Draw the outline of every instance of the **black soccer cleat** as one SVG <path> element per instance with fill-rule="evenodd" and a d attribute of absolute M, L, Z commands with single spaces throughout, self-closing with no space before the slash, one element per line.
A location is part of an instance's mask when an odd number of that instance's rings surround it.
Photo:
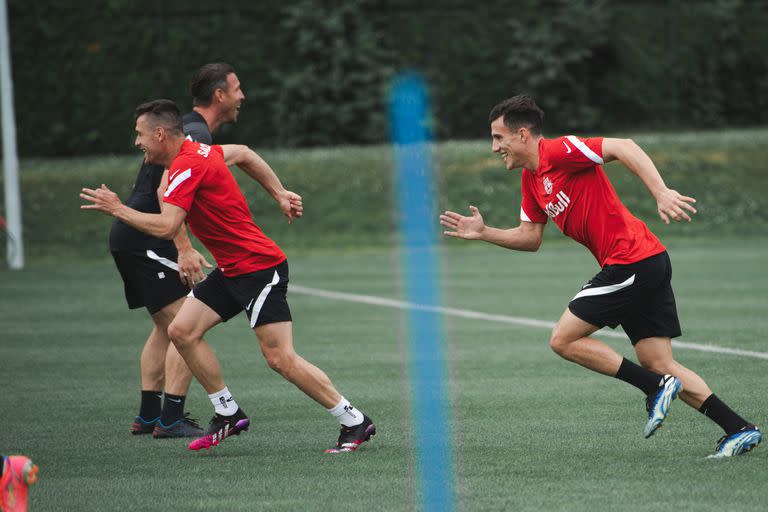
<path fill-rule="evenodd" d="M 191 442 L 188 446 L 189 450 L 197 451 L 204 448 L 207 450 L 212 446 L 216 446 L 222 441 L 228 437 L 235 435 L 239 435 L 242 431 L 247 431 L 249 426 L 250 420 L 240 408 L 233 416 L 223 416 L 216 413 L 211 420 L 208 428 L 205 432 L 203 436 Z"/>
<path fill-rule="evenodd" d="M 367 441 L 376 434 L 376 426 L 368 416 L 364 415 L 363 423 L 355 426 L 349 427 L 342 425 L 337 443 L 334 447 L 325 450 L 325 453 L 333 453 L 354 452 L 362 443 Z"/>
<path fill-rule="evenodd" d="M 152 434 L 154 438 L 169 438 L 198 437 L 203 436 L 205 432 L 200 426 L 195 419 L 189 418 L 189 413 L 185 413 L 184 417 L 168 425 L 164 425 L 161 419 L 156 423 Z"/>

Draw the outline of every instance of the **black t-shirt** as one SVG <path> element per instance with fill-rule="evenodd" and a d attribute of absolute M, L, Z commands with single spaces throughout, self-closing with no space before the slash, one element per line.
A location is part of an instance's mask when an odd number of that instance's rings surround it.
<path fill-rule="evenodd" d="M 148 213 L 160 213 L 160 206 L 157 196 L 157 191 L 164 172 L 164 167 L 160 165 L 152 165 L 144 163 L 140 169 L 130 196 L 125 202 L 126 205 L 138 211 Z M 146 249 L 175 248 L 173 241 L 157 238 L 140 231 L 121 221 L 116 219 L 112 226 L 109 237 L 110 251 L 142 251 Z M 199 113 L 192 111 L 183 116 L 184 132 L 190 140 L 207 144 L 212 144 L 212 137 L 205 120 Z"/>

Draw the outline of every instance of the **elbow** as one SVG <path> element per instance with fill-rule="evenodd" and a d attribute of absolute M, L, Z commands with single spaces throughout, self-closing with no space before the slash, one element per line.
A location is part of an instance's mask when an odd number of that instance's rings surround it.
<path fill-rule="evenodd" d="M 535 237 L 528 237 L 523 245 L 521 249 L 527 252 L 537 252 L 542 242 L 542 237 L 539 236 Z"/>
<path fill-rule="evenodd" d="M 159 233 L 157 233 L 158 238 L 169 240 L 173 240 L 178 233 L 180 226 L 175 226 L 171 225 L 161 229 Z"/>

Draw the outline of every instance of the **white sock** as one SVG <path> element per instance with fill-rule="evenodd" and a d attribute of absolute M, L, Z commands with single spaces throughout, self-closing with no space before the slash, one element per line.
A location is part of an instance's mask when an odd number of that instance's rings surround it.
<path fill-rule="evenodd" d="M 330 414 L 338 419 L 341 424 L 348 427 L 359 425 L 363 422 L 363 413 L 350 404 L 348 400 L 342 396 L 340 401 L 336 406 L 331 409 L 327 409 Z"/>
<path fill-rule="evenodd" d="M 227 386 L 219 391 L 208 395 L 215 408 L 215 412 L 223 416 L 231 416 L 235 414 L 239 407 L 229 391 Z"/>

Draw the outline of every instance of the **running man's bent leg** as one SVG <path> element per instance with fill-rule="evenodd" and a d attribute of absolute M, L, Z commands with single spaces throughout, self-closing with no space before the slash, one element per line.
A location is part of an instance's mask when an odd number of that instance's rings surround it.
<path fill-rule="evenodd" d="M 294 350 L 292 336 L 292 322 L 279 322 L 261 325 L 254 328 L 262 352 L 269 366 L 311 398 L 327 409 L 335 407 L 341 399 L 341 395 L 334 387 L 327 375 L 320 369 L 299 356 Z"/>
<path fill-rule="evenodd" d="M 221 322 L 221 317 L 213 310 L 203 302 L 193 297 L 187 297 L 176 316 L 168 328 L 168 334 L 194 376 L 203 387 L 209 395 L 225 388 L 224 382 L 219 363 L 213 351 L 203 337 L 206 332 L 216 325 Z"/>
<path fill-rule="evenodd" d="M 692 371 L 677 362 L 674 358 L 672 352 L 671 340 L 667 337 L 653 337 L 639 340 L 634 346 L 636 354 L 641 365 L 651 371 L 662 375 L 667 374 L 672 375 L 680 379 L 683 385 L 683 389 L 679 395 L 682 400 L 691 407 L 699 409 L 706 399 L 713 393 L 702 378 Z"/>
<path fill-rule="evenodd" d="M 610 376 L 616 375 L 623 361 L 623 357 L 613 349 L 601 341 L 589 336 L 600 328 L 576 317 L 570 310 L 566 309 L 552 332 L 550 340 L 550 346 L 555 353 L 566 359 L 599 373 Z"/>
<path fill-rule="evenodd" d="M 158 325 L 161 329 L 168 341 L 167 350 L 165 357 L 165 393 L 173 395 L 186 395 L 192 378 L 192 374 L 183 358 L 179 353 L 174 343 L 172 343 L 167 333 L 169 325 L 178 313 L 187 298 L 183 297 L 168 305 L 163 311 L 166 315 L 162 326 Z"/>

